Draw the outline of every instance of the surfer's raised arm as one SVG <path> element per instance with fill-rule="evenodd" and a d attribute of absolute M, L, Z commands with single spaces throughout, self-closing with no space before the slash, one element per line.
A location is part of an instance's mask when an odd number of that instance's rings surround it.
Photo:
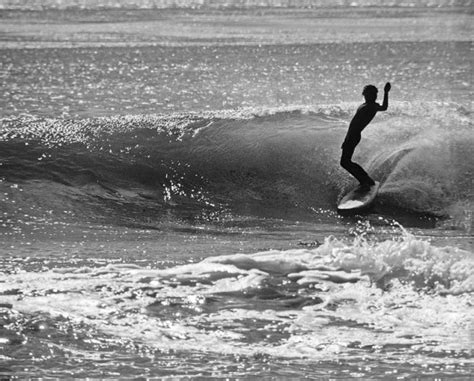
<path fill-rule="evenodd" d="M 384 93 L 383 104 L 380 106 L 379 111 L 386 111 L 388 108 L 388 94 L 391 88 L 391 85 L 388 81 L 385 85 L 384 89 Z"/>

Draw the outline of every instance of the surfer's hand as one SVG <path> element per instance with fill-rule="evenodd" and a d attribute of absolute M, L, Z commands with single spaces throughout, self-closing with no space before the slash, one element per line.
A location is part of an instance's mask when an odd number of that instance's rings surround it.
<path fill-rule="evenodd" d="M 389 92 L 391 88 L 391 85 L 388 81 L 385 85 L 384 90 L 384 92 Z"/>

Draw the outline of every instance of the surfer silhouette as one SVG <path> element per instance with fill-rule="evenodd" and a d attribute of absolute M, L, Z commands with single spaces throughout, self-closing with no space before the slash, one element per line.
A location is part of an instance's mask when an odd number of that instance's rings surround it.
<path fill-rule="evenodd" d="M 371 85 L 365 86 L 362 93 L 366 102 L 359 106 L 356 113 L 350 123 L 349 128 L 342 146 L 342 153 L 340 162 L 341 166 L 357 179 L 360 183 L 360 191 L 368 191 L 375 183 L 374 181 L 360 165 L 352 161 L 352 157 L 355 149 L 361 139 L 361 132 L 371 121 L 378 111 L 385 111 L 388 107 L 388 94 L 391 88 L 390 82 L 386 82 L 384 89 L 384 96 L 382 105 L 376 102 L 378 90 L 375 86 Z"/>

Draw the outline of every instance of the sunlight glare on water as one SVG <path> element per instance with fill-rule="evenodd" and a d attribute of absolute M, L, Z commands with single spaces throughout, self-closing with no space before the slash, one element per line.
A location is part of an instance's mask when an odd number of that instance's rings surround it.
<path fill-rule="evenodd" d="M 112 0 L 106 3 L 71 0 L 35 2 L 7 0 L 1 3 L 0 46 L 0 283 L 0 378 L 269 378 L 352 379 L 468 378 L 472 373 L 474 267 L 472 226 L 474 157 L 471 112 L 471 15 L 469 1 L 341 1 L 295 2 L 270 0 L 210 2 Z M 368 82 L 380 86 L 392 82 L 389 110 L 374 117 L 353 157 L 382 185 L 372 209 L 362 215 L 342 216 L 336 212 L 337 202 L 356 184 L 339 166 L 340 148 L 347 126 L 362 99 L 360 92 Z"/>

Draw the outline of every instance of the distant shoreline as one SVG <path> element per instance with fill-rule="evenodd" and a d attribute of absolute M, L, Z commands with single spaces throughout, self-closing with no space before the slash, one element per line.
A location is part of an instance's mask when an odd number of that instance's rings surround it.
<path fill-rule="evenodd" d="M 471 0 L 439 0 L 435 2 L 431 0 L 311 0 L 196 0 L 148 0 L 144 2 L 140 0 L 109 0 L 105 1 L 75 0 L 44 0 L 39 4 L 33 4 L 28 0 L 5 0 L 0 5 L 0 9 L 31 10 L 62 9 L 88 9 L 92 10 L 103 9 L 166 9 L 170 8 L 191 9 L 227 9 L 232 8 L 237 9 L 266 8 L 270 7 L 277 8 L 309 9 L 332 8 L 388 7 L 389 8 L 395 8 L 399 7 L 406 8 L 453 8 L 460 7 L 469 8 L 473 5 Z"/>
<path fill-rule="evenodd" d="M 99 10 L 0 11 L 0 49 L 31 48 L 123 47 L 166 46 L 260 45 L 375 42 L 379 41 L 396 42 L 448 41 L 459 42 L 468 42 L 472 40 L 471 24 L 473 16 L 465 9 L 379 8 L 352 8 L 345 10 L 341 8 L 321 9 L 276 9 L 204 10 L 179 9 L 129 10 L 123 9 Z"/>

